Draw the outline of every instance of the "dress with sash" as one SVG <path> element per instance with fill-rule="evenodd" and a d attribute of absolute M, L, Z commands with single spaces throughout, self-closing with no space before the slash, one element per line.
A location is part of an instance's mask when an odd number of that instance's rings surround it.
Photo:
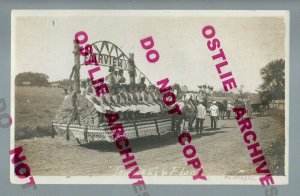
<path fill-rule="evenodd" d="M 115 112 L 123 112 L 124 108 L 119 104 L 120 102 L 119 96 L 116 94 L 115 94 L 111 96 L 111 98 L 114 108 Z"/>
<path fill-rule="evenodd" d="M 138 98 L 138 103 L 137 108 L 140 113 L 144 114 L 149 112 L 149 107 L 146 103 L 142 94 L 142 93 L 137 92 L 136 94 Z"/>
<path fill-rule="evenodd" d="M 113 104 L 111 100 L 111 96 L 108 92 L 108 94 L 104 94 L 106 95 L 102 96 L 103 102 L 103 106 L 106 112 L 110 111 L 115 112 L 115 109 L 113 105 L 111 104 Z"/>
<path fill-rule="evenodd" d="M 155 102 L 155 96 L 153 92 L 149 92 L 148 95 L 148 102 L 152 105 L 151 108 L 152 106 L 152 111 L 150 112 L 154 113 L 158 113 L 162 110 L 161 109 L 160 105 Z"/>
<path fill-rule="evenodd" d="M 119 104 L 122 108 L 122 112 L 125 112 L 129 110 L 129 106 L 127 104 L 127 100 L 125 94 L 125 92 L 120 92 L 118 96 L 119 98 Z"/>
<path fill-rule="evenodd" d="M 138 111 L 137 105 L 138 103 L 138 99 L 136 95 L 136 93 L 127 92 L 128 98 L 129 101 L 130 99 L 130 104 L 131 102 L 129 109 L 129 111 L 135 112 Z"/>

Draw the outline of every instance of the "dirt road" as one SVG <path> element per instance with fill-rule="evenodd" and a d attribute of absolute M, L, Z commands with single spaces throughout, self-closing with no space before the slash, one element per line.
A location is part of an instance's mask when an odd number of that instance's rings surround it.
<path fill-rule="evenodd" d="M 66 141 L 65 138 L 57 137 L 53 139 L 50 137 L 22 140 L 16 141 L 16 146 L 23 146 L 24 152 L 27 158 L 27 163 L 31 166 L 32 175 L 45 176 L 74 176 L 78 175 L 85 176 L 91 175 L 95 176 L 100 175 L 126 175 L 118 152 L 114 144 L 104 143 L 100 143 L 82 147 L 78 145 L 76 140 Z M 192 132 L 192 144 L 196 147 L 198 156 L 200 157 L 206 175 L 255 174 L 255 170 L 250 158 L 249 153 L 244 145 L 241 133 L 239 131 L 235 119 L 225 120 L 219 120 L 218 123 L 219 130 L 213 131 L 207 128 L 210 122 L 207 118 L 204 125 L 206 129 L 203 133 L 201 137 Z M 189 175 L 193 174 L 194 170 L 190 170 L 189 167 L 185 167 L 186 161 L 182 153 L 182 147 L 177 143 L 177 138 L 172 135 L 165 135 L 160 137 L 150 137 L 137 140 L 131 140 L 130 145 L 134 151 L 139 166 L 142 170 L 142 175 Z M 256 117 L 252 120 L 254 130 L 257 134 L 263 150 L 267 148 L 271 142 L 274 142 L 276 137 L 282 132 L 282 126 L 270 116 Z"/>

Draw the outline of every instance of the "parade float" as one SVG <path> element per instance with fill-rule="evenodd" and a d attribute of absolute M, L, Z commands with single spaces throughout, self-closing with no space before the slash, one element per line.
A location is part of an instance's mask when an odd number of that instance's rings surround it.
<path fill-rule="evenodd" d="M 81 83 L 80 76 L 80 69 L 83 65 L 78 46 L 75 44 L 73 53 L 74 55 L 74 64 L 70 77 L 70 83 L 74 93 L 65 99 L 59 108 L 52 124 L 52 139 L 56 134 L 66 136 L 66 139 L 75 138 L 79 144 L 84 144 L 101 141 L 113 142 L 112 132 L 106 121 L 101 121 L 99 117 L 100 116 L 98 108 L 99 107 L 92 99 L 88 99 L 87 97 L 80 94 Z M 129 139 L 139 138 L 154 135 L 158 136 L 173 131 L 172 122 L 172 117 L 169 115 L 158 115 L 160 116 L 125 120 L 121 122 L 124 126 L 126 137 Z M 134 55 L 130 53 L 129 57 L 116 45 L 108 41 L 99 41 L 91 44 L 97 57 L 99 64 L 103 67 L 120 69 L 128 72 L 133 71 L 141 72 L 135 64 L 134 61 Z M 150 80 L 145 76 L 149 82 L 151 84 Z M 72 117 L 76 113 L 76 118 Z"/>

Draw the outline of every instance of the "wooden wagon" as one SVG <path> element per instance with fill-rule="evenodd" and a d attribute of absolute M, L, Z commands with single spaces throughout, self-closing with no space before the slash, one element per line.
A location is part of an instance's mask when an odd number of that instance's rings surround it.
<path fill-rule="evenodd" d="M 141 137 L 152 136 L 159 136 L 167 133 L 172 131 L 172 117 L 161 117 L 159 118 L 148 118 L 139 120 L 121 121 L 118 123 L 122 123 L 124 128 L 126 137 L 129 139 L 136 139 Z M 107 123 L 102 123 L 97 126 L 88 124 L 84 125 L 72 124 L 69 125 L 69 129 L 74 138 L 76 139 L 79 144 L 84 144 L 101 141 L 114 142 L 112 135 L 113 133 Z M 58 135 L 65 135 L 68 124 L 63 124 L 54 122 L 52 123 L 53 131 L 56 131 Z"/>
<path fill-rule="evenodd" d="M 84 59 L 80 59 L 79 47 L 74 41 L 74 63 L 75 65 L 70 76 L 70 83 L 73 84 L 73 88 L 76 95 L 76 112 L 79 117 L 78 121 L 72 120 L 72 113 L 74 109 L 74 100 L 70 97 L 64 100 L 57 112 L 57 115 L 55 119 L 52 123 L 52 138 L 55 134 L 55 130 L 58 135 L 66 135 L 68 141 L 70 133 L 77 140 L 79 144 L 85 144 L 93 142 L 102 141 L 113 142 L 112 132 L 105 121 L 99 119 L 100 114 L 97 109 L 98 105 L 91 100 L 80 94 L 80 68 Z M 166 133 L 172 131 L 172 117 L 168 114 L 157 117 L 152 117 L 123 121 L 121 121 L 125 130 L 125 134 L 128 139 L 132 139 L 154 135 L 161 135 Z M 97 51 L 96 55 L 101 66 L 111 67 L 108 60 L 107 63 L 104 59 L 112 58 L 117 60 L 114 62 L 118 62 L 121 64 L 116 66 L 119 69 L 128 69 L 128 62 L 129 58 L 127 56 L 119 47 L 108 41 L 99 41 L 92 44 L 94 51 Z M 134 66 L 137 71 L 140 70 L 135 66 Z"/>

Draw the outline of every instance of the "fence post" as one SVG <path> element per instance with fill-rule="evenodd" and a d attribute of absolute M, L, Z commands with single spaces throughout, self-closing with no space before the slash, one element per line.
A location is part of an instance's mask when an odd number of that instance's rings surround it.
<path fill-rule="evenodd" d="M 159 136 L 160 136 L 159 127 L 158 126 L 157 119 L 153 120 L 155 121 L 156 131 Z"/>
<path fill-rule="evenodd" d="M 137 126 L 135 121 L 134 120 L 134 125 L 136 133 L 137 138 L 139 138 L 139 136 Z"/>
<path fill-rule="evenodd" d="M 51 137 L 54 138 L 54 129 L 53 122 L 51 122 Z"/>

